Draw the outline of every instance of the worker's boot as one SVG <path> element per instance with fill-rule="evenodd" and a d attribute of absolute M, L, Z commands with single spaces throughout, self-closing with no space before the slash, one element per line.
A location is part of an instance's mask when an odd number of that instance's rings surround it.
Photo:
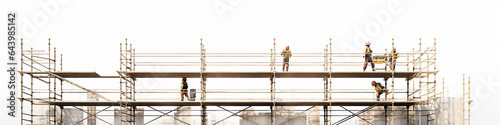
<path fill-rule="evenodd" d="M 372 67 L 372 70 L 375 71 L 375 67 L 374 63 L 371 63 Z"/>
<path fill-rule="evenodd" d="M 289 65 L 286 66 L 286 71 L 288 71 L 289 67 Z"/>
<path fill-rule="evenodd" d="M 283 65 L 282 71 L 285 71 L 285 65 Z"/>
<path fill-rule="evenodd" d="M 184 101 L 184 98 L 181 98 L 181 101 Z"/>

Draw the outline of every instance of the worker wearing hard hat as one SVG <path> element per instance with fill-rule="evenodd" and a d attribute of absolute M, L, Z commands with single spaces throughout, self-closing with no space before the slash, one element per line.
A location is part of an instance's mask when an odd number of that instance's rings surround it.
<path fill-rule="evenodd" d="M 390 52 L 389 57 L 389 61 L 391 65 L 391 70 L 395 70 L 396 63 L 396 59 L 399 58 L 399 54 L 400 53 L 396 52 L 396 48 L 394 47 L 393 46 L 393 51 Z"/>
<path fill-rule="evenodd" d="M 388 94 L 387 93 L 387 89 L 379 83 L 374 81 L 371 82 L 372 87 L 376 87 L 375 88 L 377 95 L 376 94 L 377 98 L 377 101 L 380 101 L 380 95 L 384 93 Z"/>
<path fill-rule="evenodd" d="M 182 78 L 181 87 L 181 101 L 184 101 L 184 94 L 188 99 L 186 100 L 190 100 L 187 92 L 188 86 L 188 85 L 186 77 L 184 77 Z"/>
<path fill-rule="evenodd" d="M 365 59 L 363 70 L 364 71 L 365 71 L 368 64 L 369 63 L 371 63 L 372 67 L 372 70 L 375 71 L 375 66 L 372 59 L 371 54 L 372 56 L 372 51 L 370 47 L 371 43 L 370 42 L 366 42 L 365 45 L 366 46 L 364 50 L 364 56 L 363 56 Z"/>
<path fill-rule="evenodd" d="M 280 53 L 283 57 L 283 71 L 285 71 L 285 64 L 286 66 L 286 71 L 288 71 L 289 67 L 289 59 L 290 59 L 292 55 L 288 45 L 287 45 L 285 49 L 282 49 L 284 50 Z"/>

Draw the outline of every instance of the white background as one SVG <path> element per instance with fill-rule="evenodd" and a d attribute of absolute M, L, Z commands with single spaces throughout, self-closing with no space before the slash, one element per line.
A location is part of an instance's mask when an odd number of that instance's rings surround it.
<path fill-rule="evenodd" d="M 500 88 L 499 83 L 498 51 L 500 36 L 500 11 L 498 2 L 491 0 L 471 0 L 447 1 L 421 0 L 417 1 L 407 0 L 380 1 L 362 0 L 337 2 L 333 1 L 292 1 L 284 0 L 276 1 L 214 0 L 192 1 L 171 1 L 167 2 L 153 1 L 144 2 L 122 1 L 103 1 L 93 0 L 81 1 L 63 0 L 59 1 L 53 0 L 30 1 L 21 0 L 17 1 L 1 1 L 0 11 L 5 14 L 0 22 L 3 35 L 6 39 L 6 12 L 11 11 L 18 11 L 19 36 L 24 37 L 26 46 L 46 50 L 48 37 L 52 39 L 52 46 L 57 47 L 57 53 L 64 53 L 64 71 L 95 71 L 102 75 L 114 75 L 118 69 L 119 45 L 127 37 L 137 51 L 146 52 L 199 52 L 199 39 L 203 38 L 207 52 L 268 52 L 272 47 L 272 39 L 277 38 L 277 50 L 281 50 L 286 45 L 290 45 L 292 52 L 322 52 L 329 38 L 333 38 L 333 52 L 361 52 L 364 41 L 368 40 L 373 44 L 372 49 L 376 52 L 382 52 L 391 45 L 391 38 L 395 38 L 395 44 L 400 53 L 407 53 L 418 46 L 418 38 L 422 38 L 424 48 L 430 46 L 436 37 L 437 41 L 439 79 L 445 77 L 450 96 L 461 96 L 462 84 L 462 74 L 470 75 L 472 79 L 471 89 L 473 99 L 472 124 L 489 124 L 496 123 L 497 115 L 500 111 L 498 98 Z M 6 116 L 6 108 L 0 108 L 2 118 L 11 123 L 20 121 Z M 370 33 L 366 40 L 358 40 L 356 36 L 362 33 Z M 384 21 L 379 21 L 380 13 L 388 13 L 390 18 L 383 16 Z M 7 81 L 5 69 L 1 74 L 2 81 Z M 1 87 L 2 95 L 6 94 L 6 86 Z M 358 80 L 361 86 L 369 80 Z M 6 44 L 2 44 L 1 51 L 5 52 Z M 1 59 L 6 59 L 6 54 L 1 54 Z M 353 69 L 360 70 L 361 66 Z M 3 102 L 1 107 L 5 107 Z"/>

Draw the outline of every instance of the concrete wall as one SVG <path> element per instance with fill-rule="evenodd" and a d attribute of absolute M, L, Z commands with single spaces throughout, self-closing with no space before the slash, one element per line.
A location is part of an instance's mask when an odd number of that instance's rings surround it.
<path fill-rule="evenodd" d="M 392 107 L 388 106 L 387 109 L 387 114 L 384 110 L 384 106 L 378 106 L 376 107 L 375 107 L 366 112 L 362 113 L 362 118 L 374 124 L 375 125 L 385 125 L 387 118 L 388 124 L 390 124 L 391 116 L 392 116 L 391 113 Z M 394 115 L 396 116 L 394 120 L 394 124 L 397 125 L 406 125 L 407 123 L 407 116 L 406 107 L 404 106 L 397 106 L 399 107 L 394 107 L 395 109 L 393 110 L 396 110 Z M 358 119 L 358 124 L 361 125 L 371 125 L 365 121 L 361 119 Z M 366 115 L 368 116 L 363 116 Z"/>
<path fill-rule="evenodd" d="M 73 124 L 83 119 L 84 114 L 81 110 L 73 108 L 64 108 L 63 111 L 63 125 L 75 125 Z M 78 125 L 83 125 L 84 122 L 79 122 L 81 123 L 75 124 Z"/>
<path fill-rule="evenodd" d="M 449 97 L 444 99 L 444 107 L 441 104 L 443 100 L 441 98 L 437 100 L 440 105 L 438 107 L 437 114 L 440 114 L 436 116 L 437 118 L 437 123 L 440 125 L 461 125 L 463 121 L 463 114 L 462 109 L 463 111 L 462 97 Z M 444 116 L 444 118 L 442 113 L 444 108 Z"/>
<path fill-rule="evenodd" d="M 135 112 L 136 117 L 135 118 L 135 125 L 144 125 L 144 109 L 142 108 L 137 108 Z M 114 123 L 112 124 L 117 125 L 119 125 L 121 120 L 120 117 L 120 110 L 119 108 L 115 108 L 114 111 Z M 126 115 L 121 116 L 124 118 L 125 116 Z M 125 122 L 122 122 L 122 124 L 125 124 Z"/>
<path fill-rule="evenodd" d="M 185 106 L 180 108 L 175 112 L 174 116 L 175 118 L 180 120 L 183 121 L 183 122 L 181 122 L 177 120 L 174 121 L 174 125 L 185 125 L 185 123 L 182 123 L 185 122 L 189 124 L 191 124 L 191 107 L 189 106 Z"/>
<path fill-rule="evenodd" d="M 463 123 L 462 114 L 462 97 L 449 97 L 444 99 L 444 106 L 442 98 L 440 98 L 435 102 L 437 103 L 435 119 L 436 125 L 458 125 Z M 410 120 L 414 119 L 413 120 L 414 125 L 430 125 L 434 124 L 433 120 L 428 122 L 427 112 L 426 110 L 430 107 L 416 105 L 413 107 L 409 107 L 415 109 L 415 116 L 411 116 L 411 111 L 410 114 Z M 383 106 L 379 106 L 371 109 L 371 110 L 364 113 L 361 115 L 372 115 L 370 116 L 362 116 L 366 119 L 376 125 L 385 125 L 384 115 L 384 111 L 374 111 L 377 110 L 384 110 Z M 395 107 L 395 110 L 404 110 L 402 111 L 396 111 L 396 115 L 394 123 L 396 125 L 401 125 L 407 124 L 406 110 L 406 107 L 402 106 L 397 106 L 399 107 Z M 387 118 L 389 122 L 391 118 L 391 106 L 387 107 L 388 112 L 387 113 Z M 358 119 L 358 124 L 363 125 L 370 125 L 361 119 Z M 430 114 L 429 117 L 430 120 L 434 119 L 434 115 Z M 421 108 L 422 112 L 418 112 Z M 419 117 L 419 113 L 421 113 L 421 117 Z M 442 115 L 444 110 L 444 116 Z M 421 123 L 419 124 L 419 120 Z"/>
<path fill-rule="evenodd" d="M 275 108 L 277 109 L 276 116 L 276 124 L 278 125 L 283 123 L 283 125 L 319 125 L 319 119 L 320 111 L 314 111 L 317 110 L 321 110 L 321 107 L 316 107 L 310 110 L 303 113 L 298 112 L 294 111 L 295 107 L 291 106 L 280 106 Z M 271 113 L 256 113 L 252 111 L 254 107 L 250 107 L 252 108 L 246 109 L 249 111 L 243 111 L 241 114 L 242 118 L 243 117 L 247 119 L 240 118 L 240 120 L 239 124 L 242 125 L 254 125 L 253 121 L 254 122 L 257 123 L 261 125 L 271 125 Z M 310 114 L 311 116 L 307 115 Z"/>
<path fill-rule="evenodd" d="M 276 115 L 276 123 L 277 125 L 283 123 L 283 125 L 307 125 L 307 117 L 305 113 L 304 114 L 296 116 L 292 115 Z M 242 119 L 240 119 L 240 125 L 255 125 L 255 124 L 251 122 L 252 121 L 255 122 L 261 125 L 271 125 L 271 118 L 270 113 L 258 113 L 256 114 L 251 116 L 247 115 L 242 117 L 244 117 L 249 120 Z M 250 120 L 252 120 L 251 121 L 247 121 Z"/>

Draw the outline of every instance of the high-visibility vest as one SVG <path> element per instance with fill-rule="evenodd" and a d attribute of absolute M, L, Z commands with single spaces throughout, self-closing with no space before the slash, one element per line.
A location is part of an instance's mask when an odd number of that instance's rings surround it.
<path fill-rule="evenodd" d="M 188 87 L 188 85 L 186 81 L 182 81 L 181 85 L 183 86 L 181 87 Z"/>
<path fill-rule="evenodd" d="M 368 47 L 365 47 L 364 52 L 366 57 L 371 57 L 371 55 L 372 51 L 370 47 L 366 46 Z"/>
<path fill-rule="evenodd" d="M 366 54 L 371 54 L 372 52 L 371 48 L 369 47 L 365 47 L 364 52 Z"/>
<path fill-rule="evenodd" d="M 391 51 L 389 56 L 393 55 L 395 57 L 391 57 L 395 59 L 399 58 L 399 53 L 397 52 Z"/>
<path fill-rule="evenodd" d="M 292 55 L 290 50 L 289 49 L 287 50 L 288 49 L 283 49 L 283 51 L 279 54 L 283 55 L 283 58 L 290 58 Z"/>
<path fill-rule="evenodd" d="M 382 93 L 385 87 L 380 84 L 381 83 L 376 83 L 375 88 L 376 92 L 378 93 Z"/>

